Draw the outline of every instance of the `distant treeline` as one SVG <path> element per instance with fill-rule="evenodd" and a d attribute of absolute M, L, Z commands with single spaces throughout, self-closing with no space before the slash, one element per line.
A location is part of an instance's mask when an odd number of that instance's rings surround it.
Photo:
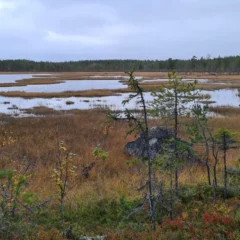
<path fill-rule="evenodd" d="M 179 72 L 198 72 L 221 73 L 225 72 L 228 73 L 234 73 L 239 74 L 240 70 L 240 56 L 221 57 L 215 58 L 206 57 L 198 58 L 195 56 L 188 60 L 182 60 L 169 58 L 168 60 L 87 60 L 79 61 L 57 62 L 38 62 L 27 60 L 0 60 L 0 71 L 4 71 L 8 72 L 12 71 L 19 72 L 24 71 L 43 72 L 47 72 L 90 71 L 128 71 L 131 69 L 135 68 L 136 71 L 168 71 L 175 70 Z"/>

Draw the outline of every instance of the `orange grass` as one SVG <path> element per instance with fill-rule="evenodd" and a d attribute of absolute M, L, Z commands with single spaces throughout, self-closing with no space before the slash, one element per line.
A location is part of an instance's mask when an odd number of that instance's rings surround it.
<path fill-rule="evenodd" d="M 54 182 L 51 177 L 53 168 L 55 167 L 57 148 L 57 139 L 64 141 L 69 150 L 75 153 L 74 163 L 77 167 L 77 172 L 78 176 L 75 181 L 74 187 L 70 193 L 68 199 L 71 203 L 75 198 L 90 200 L 90 199 L 109 198 L 113 199 L 125 195 L 129 198 L 134 198 L 142 194 L 136 190 L 141 184 L 142 178 L 145 174 L 144 170 L 140 165 L 130 168 L 125 163 L 132 159 L 123 153 L 123 149 L 127 141 L 135 140 L 135 136 L 130 136 L 126 137 L 126 132 L 128 128 L 127 124 L 123 122 L 117 122 L 113 124 L 109 130 L 109 134 L 105 136 L 105 112 L 98 110 L 90 110 L 86 111 L 79 111 L 72 115 L 62 115 L 39 118 L 29 118 L 15 119 L 5 117 L 6 124 L 0 126 L 0 143 L 2 143 L 4 135 L 12 132 L 16 141 L 13 145 L 7 146 L 1 146 L 1 157 L 0 168 L 8 166 L 10 159 L 21 160 L 26 156 L 32 164 L 32 171 L 33 175 L 29 184 L 29 189 L 37 193 L 42 197 L 48 197 L 55 192 Z M 193 184 L 201 182 L 206 182 L 206 174 L 204 166 L 195 166 L 191 167 L 186 167 L 181 171 L 180 178 L 180 184 Z M 89 164 L 93 161 L 92 150 L 99 144 L 109 154 L 108 159 L 103 162 L 100 161 L 90 173 L 90 178 L 86 180 L 81 177 L 81 168 Z M 232 117 L 230 118 L 216 118 L 210 119 L 211 125 L 216 129 L 224 127 L 232 131 L 240 132 L 239 117 Z M 228 164 L 232 164 L 238 157 L 238 151 L 236 150 L 228 154 Z M 157 121 L 153 120 L 150 125 L 156 125 Z"/>
<path fill-rule="evenodd" d="M 13 91 L 2 91 L 0 92 L 0 96 L 11 97 L 19 97 L 28 99 L 35 98 L 55 98 L 64 97 L 62 98 L 71 97 L 97 97 L 112 96 L 117 95 L 121 93 L 128 93 L 133 91 L 129 88 L 124 88 L 122 89 L 116 89 L 110 90 L 106 89 L 102 89 L 78 91 L 53 92 L 35 92 Z M 240 87 L 240 85 L 236 85 L 210 84 L 199 84 L 198 83 L 197 88 L 202 89 L 209 89 L 213 90 L 215 89 L 236 88 Z M 155 83 L 145 83 L 141 84 L 145 92 L 160 88 L 167 85 L 167 83 L 159 83 L 153 82 Z"/>
<path fill-rule="evenodd" d="M 94 90 L 74 91 L 56 92 L 31 92 L 17 91 L 3 92 L 5 91 L 0 92 L 0 96 L 11 97 L 19 97 L 28 99 L 35 98 L 47 98 L 64 97 L 62 98 L 69 97 L 96 97 L 111 96 L 118 95 L 121 93 L 125 93 L 132 92 L 132 90 L 128 88 L 123 88 L 125 89 L 118 89 L 110 90 L 106 89 Z M 144 87 L 144 90 L 147 91 L 153 90 L 157 86 L 155 85 L 152 85 Z"/>
<path fill-rule="evenodd" d="M 223 106 L 225 107 L 209 107 L 209 111 L 217 113 L 225 116 L 229 116 L 236 115 L 240 116 L 240 108 L 238 107 L 232 107 L 228 106 L 230 107 L 226 106 L 227 107 Z"/>
<path fill-rule="evenodd" d="M 30 92 L 18 91 L 4 92 L 0 92 L 1 97 L 2 96 L 9 97 L 19 97 L 28 99 L 35 98 L 49 98 L 64 97 L 62 98 L 69 97 L 99 97 L 116 95 L 120 92 L 127 92 L 130 90 L 126 89 L 119 89 L 119 91 L 115 90 L 96 90 L 76 91 L 56 92 L 49 93 L 47 92 Z"/>
<path fill-rule="evenodd" d="M 41 77 L 31 79 L 27 79 L 19 80 L 14 83 L 6 83 L 0 84 L 0 87 L 21 86 L 29 85 L 44 84 L 56 84 L 62 82 L 60 81 L 75 80 L 117 80 L 126 81 L 126 73 L 122 72 L 61 72 L 63 73 L 55 72 L 51 72 L 54 76 L 54 78 L 50 77 Z M 236 86 L 239 87 L 240 81 L 240 75 L 215 74 L 201 73 L 178 73 L 179 77 L 190 79 L 202 79 L 200 78 L 208 79 L 216 83 L 220 81 L 230 85 L 237 84 Z M 135 72 L 134 75 L 139 76 L 146 80 L 151 79 L 168 79 L 168 72 Z M 222 86 L 220 83 L 218 87 L 214 86 L 214 88 L 223 88 L 227 86 Z M 35 76 L 43 73 L 30 73 Z M 11 74 L 9 73 L 5 73 L 0 73 L 1 74 Z M 92 76 L 99 76 L 95 78 Z M 203 84 L 203 86 L 207 85 L 209 84 Z M 117 78 L 114 76 L 118 76 Z M 147 84 L 149 83 L 144 83 Z"/>
<path fill-rule="evenodd" d="M 19 80 L 13 83 L 2 83 L 1 82 L 0 87 L 9 87 L 20 86 L 35 85 L 39 85 L 44 84 L 42 85 L 54 84 L 58 84 L 62 82 L 63 82 L 63 81 L 52 78 L 35 78 L 33 79 L 27 79 Z"/>

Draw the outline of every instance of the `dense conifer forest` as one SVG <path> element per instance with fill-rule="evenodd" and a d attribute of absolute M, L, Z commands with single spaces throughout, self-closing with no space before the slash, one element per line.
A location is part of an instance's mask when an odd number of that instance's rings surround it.
<path fill-rule="evenodd" d="M 203 72 L 224 73 L 222 72 L 239 74 L 240 70 L 240 56 L 233 56 L 225 57 L 211 58 L 210 56 L 198 58 L 194 55 L 191 59 L 185 60 L 174 59 L 170 58 L 167 60 L 85 60 L 79 61 L 57 62 L 49 62 L 45 61 L 38 62 L 27 60 L 22 59 L 14 60 L 0 60 L 0 71 L 10 72 L 11 71 L 19 72 L 24 71 L 31 71 L 35 72 L 48 71 L 60 72 L 73 71 L 127 71 L 131 69 L 135 68 L 136 71 L 168 71 L 175 70 L 179 72 Z"/>

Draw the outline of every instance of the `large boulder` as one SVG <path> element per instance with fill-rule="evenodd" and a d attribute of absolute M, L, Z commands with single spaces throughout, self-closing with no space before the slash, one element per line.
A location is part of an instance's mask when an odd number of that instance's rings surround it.
<path fill-rule="evenodd" d="M 158 127 L 154 127 L 150 129 L 149 134 L 150 159 L 154 159 L 156 156 L 161 150 L 163 145 L 166 140 L 168 140 L 173 137 L 173 135 L 169 129 Z M 126 144 L 124 151 L 127 154 L 138 158 L 147 157 L 147 154 L 145 146 L 146 146 L 145 141 L 144 133 L 141 133 L 139 137 L 136 141 L 130 142 Z"/>
<path fill-rule="evenodd" d="M 173 132 L 166 128 L 158 127 L 154 127 L 150 129 L 149 134 L 149 138 L 150 158 L 152 159 L 156 158 L 157 154 L 163 149 L 163 146 L 167 147 L 166 146 L 167 141 L 173 138 L 174 136 Z M 127 143 L 124 150 L 125 153 L 131 156 L 139 158 L 146 158 L 147 156 L 145 140 L 144 133 L 142 133 L 137 140 Z M 179 153 L 179 157 L 182 158 L 184 157 L 195 162 L 198 158 L 194 153 L 191 147 L 187 142 L 179 140 L 181 143 L 185 144 L 184 150 L 185 149 L 184 153 Z M 173 149 L 173 145 L 172 143 L 168 143 L 168 147 Z"/>

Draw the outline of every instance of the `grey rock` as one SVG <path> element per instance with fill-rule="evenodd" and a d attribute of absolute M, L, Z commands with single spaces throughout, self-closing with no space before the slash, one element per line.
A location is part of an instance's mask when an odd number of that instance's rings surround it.
<path fill-rule="evenodd" d="M 166 142 L 172 138 L 174 137 L 174 135 L 172 131 L 166 128 L 156 126 L 156 127 L 151 128 L 149 132 L 149 138 L 150 158 L 152 159 L 156 158 L 157 154 L 160 153 L 164 145 L 166 148 Z M 146 146 L 145 141 L 144 133 L 141 133 L 139 137 L 139 138 L 132 142 L 127 143 L 124 149 L 124 152 L 129 155 L 134 157 L 141 158 L 147 158 Z M 192 149 L 192 147 L 188 143 L 181 140 L 180 140 L 183 144 L 187 144 L 185 146 L 186 151 L 185 149 L 184 155 L 183 153 L 179 153 L 180 157 L 182 158 L 183 156 L 189 160 L 195 161 L 199 159 L 195 154 Z M 173 144 L 169 143 L 168 142 L 168 147 L 173 149 Z"/>
<path fill-rule="evenodd" d="M 106 236 L 101 236 L 93 237 L 85 236 L 80 239 L 82 240 L 105 240 L 106 238 Z"/>
<path fill-rule="evenodd" d="M 150 159 L 154 159 L 156 156 L 161 150 L 163 145 L 166 140 L 168 140 L 173 137 L 173 133 L 168 129 L 159 127 L 154 127 L 150 129 L 149 134 Z M 147 157 L 146 147 L 144 133 L 142 133 L 136 141 L 130 142 L 126 144 L 124 151 L 127 154 L 138 158 Z"/>

